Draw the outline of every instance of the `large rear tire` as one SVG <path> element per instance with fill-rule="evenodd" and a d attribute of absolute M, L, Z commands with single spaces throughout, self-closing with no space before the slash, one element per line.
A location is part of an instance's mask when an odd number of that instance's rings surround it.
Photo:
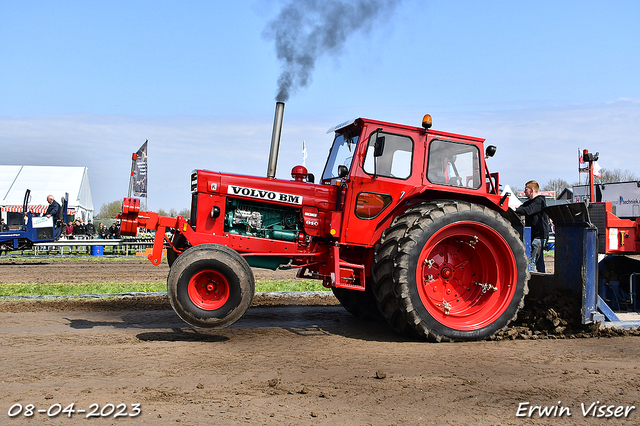
<path fill-rule="evenodd" d="M 255 289 L 254 277 L 251 269 L 245 260 L 235 251 L 225 246 L 214 244 L 202 244 L 188 249 L 175 260 L 170 270 L 167 282 L 168 295 L 172 306 L 176 313 L 186 322 L 196 327 L 211 328 L 221 328 L 232 324 L 242 317 L 251 304 Z"/>
<path fill-rule="evenodd" d="M 484 206 L 460 201 L 440 201 L 419 204 L 393 220 L 391 227 L 384 232 L 374 257 L 375 296 L 386 319 L 397 331 L 406 332 L 407 328 L 430 340 L 476 340 L 490 337 L 514 319 L 524 302 L 529 277 L 525 248 L 512 226 L 496 212 Z"/>

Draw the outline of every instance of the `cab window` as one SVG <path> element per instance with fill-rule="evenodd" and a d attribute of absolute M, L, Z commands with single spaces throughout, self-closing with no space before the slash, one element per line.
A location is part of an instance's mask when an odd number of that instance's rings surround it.
<path fill-rule="evenodd" d="M 407 179 L 411 176 L 412 168 L 413 141 L 410 137 L 382 132 L 378 131 L 371 134 L 369 139 L 363 167 L 364 171 L 371 175 L 381 176 L 400 179 Z M 375 156 L 376 144 L 379 146 L 378 152 L 379 156 Z"/>
<path fill-rule="evenodd" d="M 477 146 L 470 144 L 441 140 L 434 140 L 430 143 L 428 160 L 427 179 L 432 183 L 442 185 L 455 186 L 476 189 L 480 188 L 480 154 Z"/>

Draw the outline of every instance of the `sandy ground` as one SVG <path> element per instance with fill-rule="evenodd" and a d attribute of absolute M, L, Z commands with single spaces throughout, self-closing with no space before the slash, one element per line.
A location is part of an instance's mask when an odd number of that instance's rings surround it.
<path fill-rule="evenodd" d="M 640 338 L 633 336 L 604 338 L 514 339 L 468 343 L 428 343 L 412 341 L 394 333 L 384 324 L 356 320 L 328 297 L 308 299 L 308 305 L 256 302 L 239 322 L 226 330 L 198 331 L 182 322 L 160 297 L 124 301 L 0 302 L 0 375 L 3 387 L 0 396 L 0 424 L 85 424 L 92 409 L 97 412 L 99 424 L 165 424 L 406 425 L 445 424 L 467 425 L 602 424 L 638 424 L 640 403 Z M 90 279 L 146 282 L 166 278 L 167 266 L 146 268 L 143 261 L 106 261 L 97 262 L 41 262 L 37 265 L 8 264 L 0 260 L 0 286 L 15 272 L 23 283 L 35 279 L 83 283 Z M 600 418 L 582 412 L 594 404 L 605 407 Z M 49 416 L 73 403 L 75 414 Z M 32 417 L 24 416 L 28 404 L 35 405 Z M 110 404 L 123 416 L 114 419 Z M 540 416 L 540 408 L 551 410 L 551 415 Z"/>

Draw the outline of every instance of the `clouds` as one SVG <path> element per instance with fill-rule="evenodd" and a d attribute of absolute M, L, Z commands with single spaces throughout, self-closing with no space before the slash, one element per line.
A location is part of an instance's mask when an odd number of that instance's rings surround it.
<path fill-rule="evenodd" d="M 571 183 L 578 180 L 577 148 L 600 152 L 600 165 L 609 169 L 631 170 L 637 174 L 640 170 L 635 159 L 640 151 L 640 101 L 622 100 L 608 103 L 546 108 L 525 109 L 510 111 L 496 111 L 488 113 L 466 113 L 462 115 L 446 114 L 443 125 L 454 127 L 446 130 L 487 138 L 487 143 L 499 147 L 496 156 L 489 161 L 489 166 L 501 173 L 501 181 L 517 187 L 532 178 L 543 183 L 560 177 Z"/>
<path fill-rule="evenodd" d="M 98 209 L 104 204 L 127 196 L 132 154 L 149 138 L 149 209 L 182 209 L 190 206 L 189 176 L 194 169 L 205 169 L 229 173 L 265 176 L 272 124 L 271 117 L 260 120 L 240 119 L 229 117 L 145 117 L 78 115 L 20 118 L 0 117 L 0 143 L 2 150 L 0 161 L 3 165 L 43 165 L 88 167 L 94 206 Z M 301 161 L 303 133 L 311 130 L 325 140 L 327 150 L 331 137 L 325 134 L 327 125 L 320 128 L 308 123 L 303 127 L 291 122 L 288 126 L 286 118 L 277 176 L 288 179 L 291 167 Z M 309 148 L 310 153 L 316 152 L 317 144 L 313 143 Z M 318 156 L 309 162 L 319 168 Z M 307 143 L 315 138 L 310 134 Z"/>
<path fill-rule="evenodd" d="M 272 127 L 272 117 L 244 119 L 229 117 L 151 117 L 76 115 L 23 118 L 0 117 L 1 164 L 46 165 L 88 167 L 94 205 L 98 209 L 102 204 L 123 198 L 127 194 L 132 154 L 149 138 L 149 209 L 182 209 L 190 205 L 189 176 L 193 169 L 205 169 L 227 173 L 266 176 L 266 172 Z M 517 186 L 533 178 L 543 183 L 559 177 L 573 183 L 577 178 L 577 149 L 582 148 L 600 152 L 600 164 L 607 169 L 618 168 L 640 174 L 636 159 L 640 150 L 640 101 L 623 100 L 604 104 L 581 105 L 561 108 L 542 108 L 472 113 L 434 112 L 434 129 L 486 138 L 486 143 L 498 146 L 497 155 L 488 161 L 491 172 L 500 171 L 502 183 Z M 285 114 L 277 177 L 289 180 L 292 166 L 302 163 L 302 140 L 306 141 L 309 156 L 306 161 L 308 169 L 317 176 L 321 174 L 332 139 L 325 130 L 336 123 L 325 118 L 311 120 L 295 117 L 288 119 Z M 408 118 L 402 124 L 413 124 L 424 111 L 395 113 Z"/>

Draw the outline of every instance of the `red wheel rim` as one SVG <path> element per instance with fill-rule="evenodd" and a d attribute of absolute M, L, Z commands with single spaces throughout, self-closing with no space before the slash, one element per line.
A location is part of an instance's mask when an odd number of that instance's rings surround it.
<path fill-rule="evenodd" d="M 504 313 L 514 296 L 517 280 L 517 268 L 515 258 L 509 245 L 502 236 L 493 229 L 481 223 L 471 222 L 459 222 L 441 228 L 427 241 L 420 254 L 416 272 L 416 277 L 418 292 L 423 305 L 432 316 L 443 325 L 453 329 L 465 331 L 480 329 L 493 323 Z"/>
<path fill-rule="evenodd" d="M 190 299 L 196 307 L 205 310 L 215 310 L 221 308 L 228 300 L 230 291 L 230 287 L 226 278 L 219 272 L 212 270 L 205 270 L 199 272 L 192 277 L 188 285 L 188 294 Z"/>

